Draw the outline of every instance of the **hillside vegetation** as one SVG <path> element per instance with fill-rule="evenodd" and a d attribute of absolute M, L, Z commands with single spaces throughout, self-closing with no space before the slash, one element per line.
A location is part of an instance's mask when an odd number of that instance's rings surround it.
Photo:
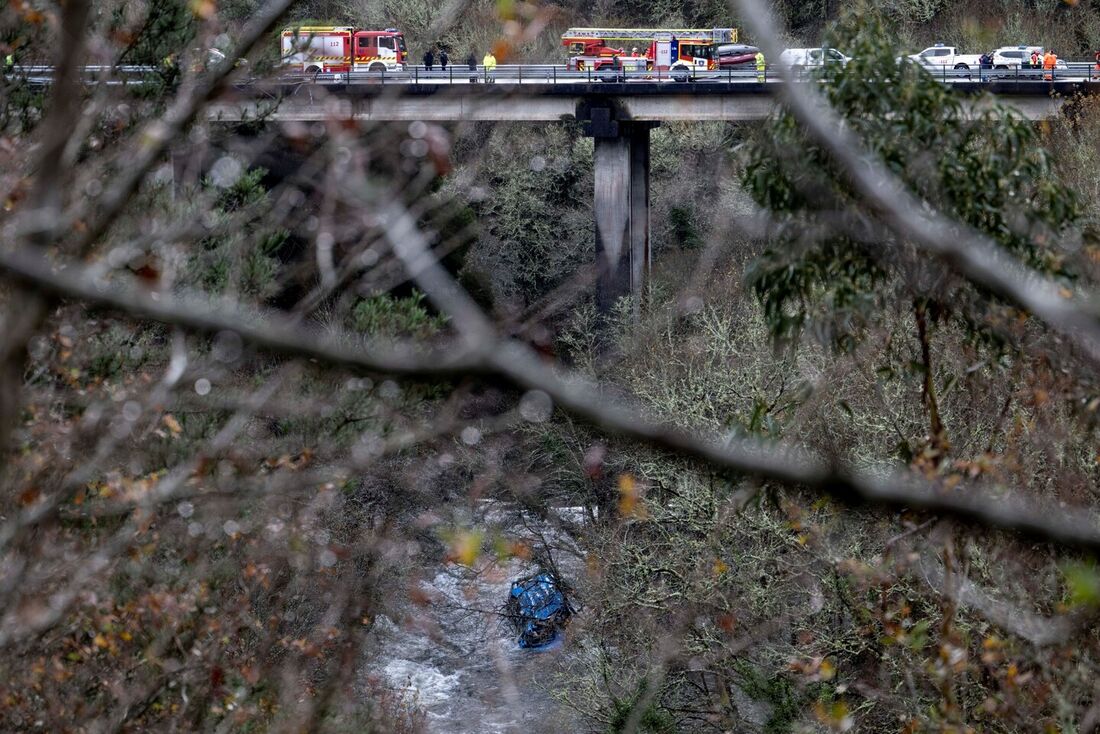
<path fill-rule="evenodd" d="M 736 26 L 754 40 L 727 4 L 712 0 L 569 3 L 299 2 L 269 19 L 256 1 L 70 3 L 57 7 L 15 2 L 0 10 L 0 41 L 23 62 L 57 62 L 57 79 L 45 90 L 12 73 L 0 90 L 0 452 L 0 729 L 14 731 L 431 732 L 427 680 L 396 679 L 386 663 L 413 653 L 392 642 L 416 636 L 499 677 L 446 691 L 492 701 L 520 727 L 601 732 L 1095 732 L 1100 724 L 1100 570 L 1100 353 L 1095 298 L 1100 270 L 1100 103 L 1083 96 L 1060 118 L 1036 125 L 995 104 L 968 120 L 956 95 L 896 55 L 942 40 L 974 51 L 1023 40 L 1077 59 L 1100 48 L 1100 2 L 1037 0 L 772 3 L 791 44 L 835 44 L 855 61 L 820 72 L 817 89 L 866 153 L 858 163 L 898 183 L 921 218 L 916 229 L 862 187 L 857 170 L 787 109 L 757 124 L 665 123 L 651 133 L 653 272 L 636 319 L 626 298 L 608 315 L 593 306 L 593 143 L 576 124 L 378 125 L 331 115 L 313 122 L 213 123 L 204 116 L 219 74 L 247 74 L 271 61 L 277 29 L 305 19 L 404 29 L 414 55 L 439 42 L 457 59 L 494 47 L 504 60 L 560 60 L 560 30 L 583 24 Z M 513 568 L 565 570 L 578 607 L 561 650 L 538 658 L 540 697 L 525 697 L 514 658 L 498 652 L 496 610 L 471 606 L 475 583 L 506 583 Z M 145 84 L 94 89 L 64 76 L 71 63 L 156 63 Z M 198 62 L 207 46 L 227 48 L 257 38 L 237 71 Z M 485 630 L 486 648 L 461 649 L 454 625 Z M 939 216 L 951 227 L 938 250 L 926 240 Z M 445 599 L 432 584 L 440 576 L 455 586 Z"/>

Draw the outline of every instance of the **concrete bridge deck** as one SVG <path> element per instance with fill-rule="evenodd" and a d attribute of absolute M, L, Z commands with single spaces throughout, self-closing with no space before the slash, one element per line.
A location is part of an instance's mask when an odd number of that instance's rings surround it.
<path fill-rule="evenodd" d="M 679 121 L 719 121 L 742 122 L 766 119 L 775 109 L 781 81 L 727 81 L 719 77 L 692 83 L 634 80 L 619 82 L 508 82 L 453 85 L 422 80 L 416 83 L 360 83 L 340 82 L 242 86 L 207 111 L 210 120 L 226 122 L 265 116 L 274 121 L 313 121 L 332 117 L 383 122 L 424 121 L 447 122 L 478 121 L 523 122 L 551 122 L 582 117 L 589 106 L 612 106 L 618 120 L 652 123 Z M 1100 80 L 1087 79 L 1046 81 L 1029 77 L 979 82 L 958 77 L 949 84 L 962 99 L 964 114 L 973 114 L 996 100 L 1033 121 L 1055 118 L 1067 102 L 1079 96 L 1100 92 Z"/>
<path fill-rule="evenodd" d="M 601 310 L 609 312 L 619 297 L 639 294 L 650 267 L 650 130 L 664 122 L 712 121 L 747 122 L 763 120 L 773 113 L 779 103 L 781 82 L 751 79 L 687 83 L 640 80 L 595 82 L 579 79 L 566 83 L 514 79 L 513 83 L 430 83 L 422 79 L 411 83 L 357 83 L 336 79 L 321 83 L 240 86 L 208 110 L 210 121 L 230 122 L 261 118 L 273 121 L 316 121 L 336 119 L 382 122 L 468 122 L 481 121 L 546 123 L 573 120 L 584 124 L 584 133 L 594 139 L 594 213 L 597 276 L 596 303 Z M 962 115 L 972 115 L 998 101 L 1032 121 L 1058 117 L 1064 105 L 1082 95 L 1100 92 L 1100 83 L 1089 79 L 1047 81 L 1026 78 L 983 81 L 955 78 L 949 85 L 961 96 Z"/>

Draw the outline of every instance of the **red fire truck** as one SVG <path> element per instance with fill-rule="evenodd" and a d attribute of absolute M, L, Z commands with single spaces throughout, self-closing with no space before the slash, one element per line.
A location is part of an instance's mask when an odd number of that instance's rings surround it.
<path fill-rule="evenodd" d="M 349 27 L 306 26 L 283 30 L 281 48 L 283 65 L 289 70 L 308 74 L 325 73 L 343 73 L 351 71 L 401 71 L 407 63 L 407 51 L 403 34 L 396 29 L 374 30 L 359 30 Z"/>
<path fill-rule="evenodd" d="M 732 28 L 700 29 L 627 29 L 571 28 L 562 35 L 562 42 L 569 52 L 568 66 L 570 70 L 597 70 L 613 67 L 616 57 L 624 71 L 641 70 L 673 71 L 685 74 L 693 70 L 714 70 L 718 68 L 717 46 L 737 42 L 737 30 Z"/>

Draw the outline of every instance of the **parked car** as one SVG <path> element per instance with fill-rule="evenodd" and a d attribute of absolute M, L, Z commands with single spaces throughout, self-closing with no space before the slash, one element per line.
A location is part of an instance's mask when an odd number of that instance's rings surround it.
<path fill-rule="evenodd" d="M 980 54 L 959 54 L 956 47 L 946 46 L 941 43 L 937 44 L 918 53 L 910 55 L 909 59 L 930 70 L 955 69 L 963 70 L 980 68 Z"/>
<path fill-rule="evenodd" d="M 1014 72 L 1021 69 L 1035 69 L 1042 68 L 1045 50 L 1042 46 L 1020 45 L 997 48 L 992 53 L 994 70 Z M 1057 59 L 1055 66 L 1056 71 L 1068 71 L 1068 65 L 1063 59 Z M 1037 53 L 1040 58 L 1038 67 L 1030 67 L 1030 59 L 1033 52 Z"/>
<path fill-rule="evenodd" d="M 1030 64 L 1030 58 L 1033 52 L 1039 53 L 1040 60 L 1046 50 L 1040 46 L 1019 45 L 1002 47 L 994 50 L 991 54 L 993 58 L 993 68 L 998 69 L 1020 69 L 1025 62 Z"/>
<path fill-rule="evenodd" d="M 808 68 L 819 67 L 826 63 L 833 63 L 846 64 L 851 58 L 833 48 L 793 48 L 784 50 L 780 56 L 780 62 L 795 72 Z"/>
<path fill-rule="evenodd" d="M 760 52 L 757 47 L 743 44 L 724 44 L 717 47 L 718 69 L 727 69 L 741 67 L 754 67 L 756 55 Z"/>

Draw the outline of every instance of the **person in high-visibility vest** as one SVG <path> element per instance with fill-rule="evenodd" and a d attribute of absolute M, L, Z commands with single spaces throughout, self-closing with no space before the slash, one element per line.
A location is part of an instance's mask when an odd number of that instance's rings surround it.
<path fill-rule="evenodd" d="M 482 64 L 486 73 L 487 81 L 491 82 L 494 81 L 493 74 L 497 65 L 497 60 L 491 50 L 484 55 Z"/>
<path fill-rule="evenodd" d="M 1043 56 L 1044 79 L 1050 81 L 1054 80 L 1054 71 L 1057 59 L 1056 55 L 1048 49 Z"/>
<path fill-rule="evenodd" d="M 765 80 L 765 76 L 766 62 L 765 57 L 762 51 L 758 51 L 755 57 L 755 66 L 757 73 L 757 81 L 763 83 Z"/>

